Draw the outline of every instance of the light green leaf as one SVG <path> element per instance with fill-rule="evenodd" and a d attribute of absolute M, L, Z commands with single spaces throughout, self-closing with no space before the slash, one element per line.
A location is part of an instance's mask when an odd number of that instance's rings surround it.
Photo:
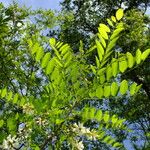
<path fill-rule="evenodd" d="M 111 20 L 109 19 L 107 19 L 108 24 L 113 27 L 114 26 Z"/>
<path fill-rule="evenodd" d="M 103 54 L 104 56 L 104 50 L 102 46 L 98 40 L 96 40 L 97 51 L 98 53 L 99 59 L 101 62 L 102 59 Z"/>
<path fill-rule="evenodd" d="M 118 92 L 118 90 L 119 88 L 117 83 L 115 82 L 114 81 L 111 85 L 111 94 L 112 96 L 116 96 Z"/>
<path fill-rule="evenodd" d="M 134 59 L 131 53 L 127 52 L 126 56 L 127 56 L 128 63 L 128 67 L 131 68 L 133 67 L 134 63 Z"/>
<path fill-rule="evenodd" d="M 110 96 L 110 86 L 105 85 L 104 88 L 104 95 L 106 98 Z"/>
<path fill-rule="evenodd" d="M 11 91 L 10 91 L 7 96 L 7 99 L 8 101 L 11 100 L 12 96 L 13 96 L 13 92 Z"/>
<path fill-rule="evenodd" d="M 110 28 L 106 25 L 101 23 L 99 26 L 101 26 L 99 27 L 103 29 L 101 30 L 104 30 L 106 32 L 110 32 Z"/>
<path fill-rule="evenodd" d="M 35 43 L 31 49 L 31 51 L 32 55 L 36 53 L 39 49 L 40 45 L 37 43 Z"/>
<path fill-rule="evenodd" d="M 21 98 L 20 102 L 20 106 L 24 106 L 24 105 L 26 101 L 24 97 L 22 98 Z"/>
<path fill-rule="evenodd" d="M 118 73 L 118 71 L 119 67 L 117 66 L 119 66 L 118 63 L 117 59 L 113 58 L 112 61 L 112 74 L 115 78 Z"/>
<path fill-rule="evenodd" d="M 127 91 L 128 89 L 128 82 L 125 80 L 123 80 L 120 85 L 120 92 L 123 96 Z"/>
<path fill-rule="evenodd" d="M 51 53 L 49 52 L 45 54 L 42 60 L 41 66 L 43 67 L 41 68 L 45 68 L 47 65 L 50 59 Z"/>
<path fill-rule="evenodd" d="M 99 33 L 97 34 L 99 38 L 101 43 L 102 43 L 103 47 L 106 48 L 106 43 L 104 38 L 103 38 Z"/>
<path fill-rule="evenodd" d="M 4 98 L 7 94 L 7 89 L 5 88 L 3 89 L 2 89 L 1 93 L 1 97 Z"/>
<path fill-rule="evenodd" d="M 39 48 L 36 53 L 36 58 L 35 56 L 36 61 L 40 61 L 44 54 L 44 52 L 42 48 L 43 47 L 39 47 Z"/>
<path fill-rule="evenodd" d="M 103 119 L 103 115 L 102 110 L 98 109 L 100 110 L 97 110 L 95 117 L 95 118 L 97 121 L 101 121 Z"/>
<path fill-rule="evenodd" d="M 54 58 L 55 62 L 61 67 L 63 67 L 62 63 L 55 57 Z"/>
<path fill-rule="evenodd" d="M 96 64 L 98 68 L 100 67 L 100 63 L 98 58 L 96 57 L 98 56 L 95 56 L 96 60 Z"/>
<path fill-rule="evenodd" d="M 70 48 L 68 44 L 64 44 L 66 45 L 63 45 L 60 49 L 62 55 L 64 55 Z"/>
<path fill-rule="evenodd" d="M 111 20 L 116 23 L 116 17 L 112 16 L 111 15 Z"/>
<path fill-rule="evenodd" d="M 117 30 L 116 28 L 110 38 L 110 40 L 112 40 L 117 37 L 119 36 L 120 32 L 121 32 L 125 29 L 123 28 L 117 28 Z"/>
<path fill-rule="evenodd" d="M 55 46 L 56 43 L 56 39 L 54 38 L 50 38 L 50 40 L 49 41 L 51 46 Z"/>
<path fill-rule="evenodd" d="M 138 49 L 136 52 L 136 63 L 139 64 L 140 64 L 141 60 L 142 56 L 141 58 L 142 54 L 141 51 Z"/>
<path fill-rule="evenodd" d="M 103 73 L 101 74 L 100 75 L 100 82 L 102 85 L 105 81 L 105 74 Z"/>
<path fill-rule="evenodd" d="M 136 89 L 136 93 L 141 89 L 142 85 L 143 84 L 141 84 L 137 86 Z"/>
<path fill-rule="evenodd" d="M 108 39 L 108 35 L 106 31 L 99 27 L 98 30 L 100 34 L 104 39 Z"/>
<path fill-rule="evenodd" d="M 96 110 L 95 107 L 93 107 L 89 109 L 89 117 L 90 119 L 94 119 Z"/>
<path fill-rule="evenodd" d="M 13 103 L 17 103 L 19 95 L 17 93 L 14 95 L 13 102 Z"/>
<path fill-rule="evenodd" d="M 103 118 L 105 123 L 108 123 L 109 121 L 110 116 L 109 115 L 108 111 L 107 110 L 104 114 Z"/>
<path fill-rule="evenodd" d="M 122 60 L 120 60 L 119 63 L 119 68 L 120 72 L 123 72 L 121 73 L 125 72 L 126 68 L 127 70 L 128 65 L 126 59 Z"/>
<path fill-rule="evenodd" d="M 137 83 L 134 82 L 130 87 L 130 94 L 131 96 L 135 94 L 136 92 Z"/>
<path fill-rule="evenodd" d="M 106 70 L 106 74 L 107 82 L 112 76 L 112 69 L 109 65 L 109 68 L 108 66 Z"/>
<path fill-rule="evenodd" d="M 52 58 L 48 63 L 48 64 L 46 68 L 46 74 L 48 75 L 53 71 L 55 64 L 55 60 Z"/>
<path fill-rule="evenodd" d="M 109 42 L 109 43 L 106 49 L 106 53 L 108 53 L 111 49 L 112 51 L 112 48 L 116 45 L 116 41 L 117 41 L 119 37 L 117 37 L 115 38 Z"/>
<path fill-rule="evenodd" d="M 118 9 L 116 13 L 116 17 L 118 21 L 122 18 L 124 14 L 123 9 Z"/>
<path fill-rule="evenodd" d="M 91 69 L 94 74 L 96 74 L 96 70 L 94 66 L 92 65 L 90 65 Z"/>
<path fill-rule="evenodd" d="M 1 119 L 0 122 L 0 128 L 3 127 L 4 123 L 4 120 Z"/>
<path fill-rule="evenodd" d="M 144 61 L 150 54 L 150 49 L 145 50 L 142 54 L 141 59 Z"/>
<path fill-rule="evenodd" d="M 99 86 L 96 90 L 96 96 L 101 99 L 103 95 L 103 90 L 102 86 Z"/>

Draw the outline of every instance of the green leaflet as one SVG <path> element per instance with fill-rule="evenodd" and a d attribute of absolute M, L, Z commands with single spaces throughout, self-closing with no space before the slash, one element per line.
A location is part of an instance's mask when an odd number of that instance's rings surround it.
<path fill-rule="evenodd" d="M 42 48 L 43 47 L 39 47 L 39 48 L 36 53 L 36 58 L 35 56 L 36 61 L 40 61 L 44 54 L 44 52 Z"/>
<path fill-rule="evenodd" d="M 36 53 L 39 49 L 40 45 L 37 43 L 36 42 L 33 46 L 32 48 L 31 46 L 31 51 L 32 55 Z"/>
<path fill-rule="evenodd" d="M 128 82 L 125 80 L 123 80 L 120 85 L 120 92 L 123 96 L 127 91 L 128 89 Z"/>
<path fill-rule="evenodd" d="M 105 85 L 104 88 L 104 95 L 107 99 L 110 95 L 110 86 Z"/>
<path fill-rule="evenodd" d="M 98 109 L 96 113 L 95 118 L 97 121 L 101 121 L 103 119 L 103 115 L 102 110 Z"/>
<path fill-rule="evenodd" d="M 123 61 L 122 58 L 119 62 L 119 69 L 121 73 L 125 72 L 128 66 L 126 59 L 123 58 Z"/>
<path fill-rule="evenodd" d="M 139 64 L 140 64 L 141 60 L 141 56 L 142 54 L 140 50 L 138 49 L 136 52 L 136 63 Z"/>
<path fill-rule="evenodd" d="M 118 28 L 116 29 L 115 29 L 112 35 L 111 34 L 110 40 L 112 40 L 117 37 L 118 37 L 118 36 L 120 33 L 121 32 L 125 29 L 123 28 Z"/>
<path fill-rule="evenodd" d="M 142 54 L 141 58 L 144 62 L 145 60 L 150 54 L 150 49 L 145 50 Z"/>
<path fill-rule="evenodd" d="M 90 67 L 93 73 L 96 74 L 95 66 L 91 65 L 90 66 Z"/>
<path fill-rule="evenodd" d="M 120 18 L 121 20 L 124 14 L 123 11 L 123 9 L 118 9 L 116 13 L 116 17 L 119 22 Z"/>
<path fill-rule="evenodd" d="M 51 53 L 49 52 L 45 54 L 42 60 L 41 67 L 44 68 L 46 67 L 50 59 L 51 55 Z"/>
<path fill-rule="evenodd" d="M 64 61 L 65 60 L 72 54 L 70 52 L 66 52 L 64 56 L 63 57 Z"/>
<path fill-rule="evenodd" d="M 123 123 L 127 120 L 125 119 L 120 119 L 117 121 L 117 125 L 115 125 L 119 128 L 123 127 L 124 124 Z"/>
<path fill-rule="evenodd" d="M 119 142 L 117 142 L 113 144 L 113 147 L 118 148 L 122 146 Z"/>
<path fill-rule="evenodd" d="M 56 39 L 54 38 L 50 38 L 50 40 L 49 41 L 51 46 L 55 46 L 56 43 Z"/>
<path fill-rule="evenodd" d="M 13 103 L 17 103 L 19 96 L 17 93 L 14 95 L 13 102 Z"/>
<path fill-rule="evenodd" d="M 98 58 L 96 57 L 98 56 L 95 56 L 96 60 L 96 64 L 98 68 L 100 67 L 100 63 Z"/>
<path fill-rule="evenodd" d="M 119 66 L 118 63 L 117 59 L 113 58 L 112 61 L 112 74 L 115 78 L 118 73 Z"/>
<path fill-rule="evenodd" d="M 100 83 L 103 84 L 104 83 L 106 79 L 105 78 L 105 74 L 103 73 L 101 74 L 100 75 Z"/>
<path fill-rule="evenodd" d="M 96 90 L 96 96 L 101 99 L 103 96 L 103 90 L 102 86 L 99 86 Z"/>
<path fill-rule="evenodd" d="M 130 87 L 130 94 L 131 96 L 135 94 L 136 92 L 137 83 L 134 82 Z"/>
<path fill-rule="evenodd" d="M 110 65 L 109 68 L 108 66 L 106 70 L 106 74 L 107 82 L 112 76 L 112 69 Z"/>
<path fill-rule="evenodd" d="M 55 45 L 58 50 L 63 44 L 63 42 L 59 42 Z"/>
<path fill-rule="evenodd" d="M 113 128 L 115 126 L 118 120 L 117 116 L 115 115 L 114 114 L 111 118 L 111 121 L 113 125 Z"/>
<path fill-rule="evenodd" d="M 89 117 L 91 120 L 94 119 L 96 110 L 95 107 L 93 107 L 89 109 Z"/>
<path fill-rule="evenodd" d="M 115 82 L 114 81 L 111 85 L 111 94 L 112 96 L 116 96 L 118 92 L 118 90 L 119 88 L 117 83 Z"/>
<path fill-rule="evenodd" d="M 98 30 L 100 34 L 103 38 L 108 40 L 108 35 L 106 31 L 104 30 L 102 30 L 104 29 L 99 27 Z"/>
<path fill-rule="evenodd" d="M 128 62 L 128 67 L 131 68 L 133 67 L 134 63 L 134 59 L 131 53 L 127 52 L 126 54 Z"/>
<path fill-rule="evenodd" d="M 136 89 L 136 93 L 139 91 L 142 86 L 142 84 L 141 84 L 137 86 Z"/>
<path fill-rule="evenodd" d="M 111 20 L 116 23 L 116 18 L 113 16 L 111 16 Z"/>
<path fill-rule="evenodd" d="M 55 62 L 61 67 L 63 67 L 62 63 L 55 57 L 54 58 Z"/>
<path fill-rule="evenodd" d="M 1 97 L 4 98 L 7 94 L 7 89 L 5 88 L 1 90 Z"/>
<path fill-rule="evenodd" d="M 10 101 L 11 100 L 13 96 L 13 92 L 11 91 L 7 93 L 8 95 L 7 96 L 7 100 Z"/>
<path fill-rule="evenodd" d="M 84 47 L 83 49 L 84 45 L 83 47 L 83 41 L 81 39 L 80 42 L 79 50 L 81 54 L 84 54 Z"/>
<path fill-rule="evenodd" d="M 46 71 L 47 76 L 48 75 L 52 72 L 55 65 L 55 60 L 52 58 L 48 63 L 48 64 L 45 71 Z"/>
<path fill-rule="evenodd" d="M 104 54 L 104 50 L 102 46 L 98 40 L 94 41 L 96 42 L 97 50 L 99 58 L 100 62 L 101 61 L 103 57 L 102 57 Z"/>
<path fill-rule="evenodd" d="M 0 128 L 3 127 L 4 123 L 4 120 L 1 119 L 0 122 Z"/>
<path fill-rule="evenodd" d="M 110 32 L 110 28 L 106 25 L 101 23 L 99 25 L 101 29 L 105 31 L 106 32 Z"/>
<path fill-rule="evenodd" d="M 106 43 L 104 38 L 103 38 L 99 33 L 97 34 L 99 38 L 101 43 L 102 43 L 103 47 L 106 48 Z"/>
<path fill-rule="evenodd" d="M 10 116 L 7 120 L 7 127 L 11 133 L 16 131 L 17 126 L 16 128 L 16 126 L 17 124 L 15 119 L 11 117 Z"/>
<path fill-rule="evenodd" d="M 71 65 L 71 62 L 73 58 L 74 57 L 70 54 L 67 58 L 66 63 L 65 61 L 64 67 L 67 67 L 70 63 Z"/>
<path fill-rule="evenodd" d="M 66 44 L 62 46 L 59 50 L 61 51 L 61 55 L 64 55 L 68 50 L 70 48 L 68 44 Z"/>
<path fill-rule="evenodd" d="M 23 97 L 22 99 L 21 97 L 20 104 L 18 105 L 23 106 L 24 106 L 24 105 L 26 101 L 27 100 Z"/>
<path fill-rule="evenodd" d="M 113 138 L 110 136 L 106 136 L 103 140 L 104 143 L 109 143 L 109 141 Z"/>
<path fill-rule="evenodd" d="M 103 119 L 105 123 L 108 123 L 110 118 L 108 111 L 107 110 L 104 114 Z"/>
<path fill-rule="evenodd" d="M 109 19 L 107 19 L 107 23 L 111 26 L 113 27 L 114 26 L 111 20 Z"/>
<path fill-rule="evenodd" d="M 108 53 L 111 49 L 112 51 L 112 48 L 116 45 L 116 41 L 117 41 L 119 37 L 115 37 L 114 39 L 110 41 L 106 49 L 106 53 Z"/>
<path fill-rule="evenodd" d="M 89 117 L 89 109 L 86 107 L 85 107 L 82 113 L 82 116 L 83 120 L 87 120 Z"/>

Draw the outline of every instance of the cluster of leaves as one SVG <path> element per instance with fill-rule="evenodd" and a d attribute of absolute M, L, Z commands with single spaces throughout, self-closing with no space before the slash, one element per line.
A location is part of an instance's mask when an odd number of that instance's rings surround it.
<path fill-rule="evenodd" d="M 91 99 L 95 101 L 99 100 L 103 98 L 108 98 L 119 95 L 130 94 L 132 95 L 138 92 L 141 85 L 134 83 L 130 85 L 127 80 L 123 80 L 120 84 L 117 82 L 113 82 L 113 77 L 117 77 L 120 73 L 124 73 L 128 68 L 132 68 L 141 63 L 147 58 L 150 53 L 150 49 L 148 49 L 143 52 L 137 49 L 135 58 L 129 51 L 125 54 L 122 53 L 114 55 L 117 57 L 112 58 L 114 52 L 113 50 L 122 30 L 124 30 L 123 23 L 120 21 L 123 16 L 123 10 L 119 9 L 116 13 L 116 16 L 112 16 L 108 21 L 108 25 L 100 24 L 98 28 L 99 32 L 96 37 L 94 45 L 85 52 L 83 48 L 82 41 L 79 49 L 79 53 L 74 53 L 70 46 L 62 42 L 58 42 L 52 37 L 49 42 L 51 48 L 51 52 L 45 52 L 44 49 L 38 41 L 38 37 L 34 36 L 28 40 L 28 48 L 33 58 L 41 67 L 48 80 L 47 86 L 43 86 L 43 90 L 38 96 L 34 97 L 33 95 L 25 96 L 16 93 L 16 94 L 6 88 L 0 90 L 0 95 L 2 99 L 5 99 L 6 103 L 13 103 L 14 106 L 18 107 L 22 110 L 15 115 L 15 120 L 9 118 L 5 120 L 1 119 L 0 124 L 0 128 L 7 128 L 9 134 L 18 135 L 19 126 L 22 122 L 27 128 L 33 131 L 27 135 L 27 140 L 21 142 L 25 147 L 45 149 L 46 147 L 53 148 L 59 148 L 63 145 L 77 149 L 83 149 L 82 139 L 85 137 L 90 138 L 90 140 L 99 140 L 113 147 L 118 148 L 124 146 L 116 140 L 113 136 L 108 135 L 107 129 L 111 128 L 123 130 L 127 130 L 126 126 L 124 125 L 125 119 L 118 118 L 117 115 L 112 115 L 106 111 L 85 105 L 81 110 L 77 109 L 84 100 Z M 79 121 L 85 124 L 90 120 L 98 122 L 98 127 L 91 129 L 89 129 L 83 126 L 77 125 L 73 128 L 73 125 L 76 121 L 77 117 L 81 118 Z M 94 63 L 89 65 L 88 61 L 89 55 L 96 50 L 97 52 Z M 77 134 L 80 130 L 82 134 Z"/>

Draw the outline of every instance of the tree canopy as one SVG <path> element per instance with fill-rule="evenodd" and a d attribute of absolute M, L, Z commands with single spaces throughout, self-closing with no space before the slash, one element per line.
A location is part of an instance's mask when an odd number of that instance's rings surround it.
<path fill-rule="evenodd" d="M 148 149 L 150 145 L 149 122 L 149 106 L 150 90 L 148 85 L 150 80 L 149 71 L 149 57 L 150 53 L 149 34 L 149 17 L 144 14 L 149 4 L 149 1 L 89 1 L 64 1 L 62 3 L 62 12 L 59 14 L 52 11 L 39 9 L 35 11 L 29 9 L 25 7 L 20 7 L 15 3 L 5 8 L 1 2 L 0 7 L 0 59 L 0 134 L 0 148 L 5 150 L 14 149 L 33 149 L 37 150 L 52 149 L 113 149 L 125 149 L 124 140 L 129 138 L 135 149 L 139 149 L 137 141 L 142 142 L 140 147 L 144 150 Z"/>

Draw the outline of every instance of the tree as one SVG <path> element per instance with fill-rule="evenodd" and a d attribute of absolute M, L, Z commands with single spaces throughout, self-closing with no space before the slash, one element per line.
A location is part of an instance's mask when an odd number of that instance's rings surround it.
<path fill-rule="evenodd" d="M 122 36 L 118 41 L 114 47 L 114 51 L 116 51 L 125 53 L 130 51 L 134 56 L 138 47 L 140 50 L 149 48 L 149 35 L 150 30 L 149 25 L 149 17 L 144 14 L 149 7 L 150 1 L 138 1 L 134 0 L 126 1 L 100 1 L 96 0 L 92 1 L 90 0 L 86 1 L 80 0 L 81 1 L 73 0 L 65 0 L 61 3 L 62 5 L 62 10 L 66 12 L 69 11 L 74 17 L 70 20 L 66 19 L 62 25 L 62 31 L 60 35 L 63 41 L 70 43 L 78 51 L 76 42 L 82 39 L 85 43 L 85 50 L 87 45 L 93 41 L 95 32 L 97 34 L 97 28 L 98 24 L 102 21 L 106 23 L 107 18 L 111 17 L 116 9 L 120 7 L 124 8 L 125 12 L 124 21 L 124 26 L 125 30 L 123 31 Z M 143 84 L 140 94 L 134 97 L 124 97 L 117 99 L 113 99 L 108 103 L 110 103 L 108 108 L 122 117 L 128 117 L 129 125 L 134 127 L 131 142 L 138 143 L 144 139 L 144 142 L 149 143 L 150 141 L 146 134 L 149 130 L 150 126 L 150 122 L 149 115 L 150 115 L 149 108 L 150 105 L 149 100 L 150 91 L 149 86 L 150 82 L 149 71 L 149 58 L 146 61 L 137 67 L 125 73 L 120 77 L 123 79 L 128 79 L 132 82 L 136 82 L 139 84 Z M 90 60 L 91 62 L 95 59 L 91 56 Z M 86 36 L 87 37 L 92 37 L 87 40 Z M 121 105 L 125 103 L 127 105 Z M 138 136 L 140 138 L 134 138 Z M 142 132 L 137 132 L 140 130 Z"/>
<path fill-rule="evenodd" d="M 119 9 L 116 13 L 115 21 L 111 21 L 115 24 L 112 28 L 109 20 L 108 24 L 110 25 L 100 24 L 98 29 L 99 31 L 95 39 L 95 43 L 90 47 L 88 51 L 84 51 L 82 41 L 80 45 L 79 52 L 75 53 L 68 44 L 64 44 L 63 42 L 57 42 L 53 37 L 50 40 L 51 51 L 45 51 L 43 45 L 38 41 L 38 37 L 33 35 L 30 39 L 26 38 L 29 50 L 36 63 L 40 65 L 48 81 L 47 85 L 42 85 L 42 91 L 38 96 L 34 97 L 34 95 L 25 96 L 20 93 L 14 93 L 6 87 L 6 88 L 1 89 L 0 94 L 1 98 L 5 99 L 6 103 L 11 103 L 15 106 L 19 107 L 22 111 L 14 114 L 8 118 L 2 118 L 0 121 L 0 125 L 2 132 L 6 131 L 3 143 L 2 148 L 8 149 L 15 148 L 19 149 L 24 146 L 24 147 L 38 149 L 53 148 L 58 149 L 63 147 L 77 149 L 83 149 L 84 147 L 83 142 L 86 142 L 86 139 L 91 141 L 98 140 L 111 146 L 117 148 L 123 147 L 122 143 L 118 142 L 112 133 L 111 129 L 117 130 L 118 129 L 127 131 L 128 129 L 124 123 L 126 119 L 119 118 L 115 115 L 91 105 L 81 105 L 83 101 L 88 101 L 88 99 L 95 101 L 99 101 L 104 98 L 108 98 L 129 93 L 132 95 L 136 94 L 142 86 L 135 83 L 130 84 L 127 80 L 121 81 L 119 85 L 118 81 L 112 81 L 113 77 L 117 79 L 117 75 L 125 72 L 128 68 L 132 68 L 137 65 L 146 60 L 150 53 L 150 48 L 142 52 L 138 49 L 134 57 L 130 52 L 117 54 L 116 57 L 112 58 L 113 47 L 114 47 L 121 33 L 124 29 L 122 21 L 120 21 L 123 16 L 123 10 Z M 91 54 L 91 52 L 97 50 L 97 54 L 93 63 L 94 64 L 89 63 L 88 59 Z M 96 126 L 88 128 L 89 122 L 94 123 L 94 121 Z"/>

